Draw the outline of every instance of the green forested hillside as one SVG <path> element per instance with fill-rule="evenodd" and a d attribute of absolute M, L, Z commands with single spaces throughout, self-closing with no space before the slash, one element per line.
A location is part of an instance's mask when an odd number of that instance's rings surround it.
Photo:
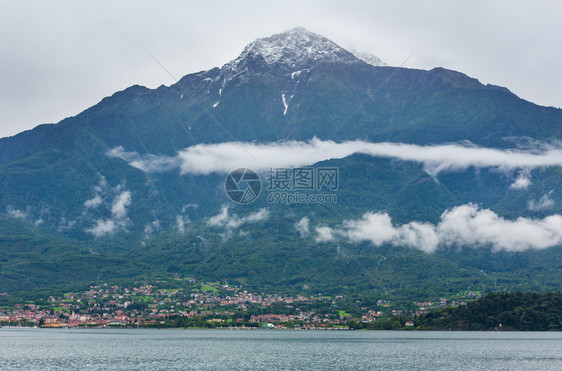
<path fill-rule="evenodd" d="M 562 331 L 562 293 L 558 292 L 551 293 L 528 293 L 490 294 L 466 305 L 442 310 L 425 315 L 419 319 L 420 329 L 486 330 L 548 331 Z"/>
<path fill-rule="evenodd" d="M 497 166 L 448 170 L 435 175 L 416 162 L 356 154 L 315 164 L 338 168 L 337 203 L 276 204 L 268 201 L 265 190 L 256 202 L 238 206 L 229 200 L 224 189 L 226 173 L 183 173 L 176 164 L 168 169 L 145 170 L 134 161 L 138 157 L 177 161 L 178 151 L 198 145 L 229 142 L 239 147 L 241 142 L 259 144 L 293 140 L 311 141 L 314 137 L 339 143 L 351 140 L 429 145 L 468 141 L 492 149 L 516 149 L 520 144 L 548 149 L 562 140 L 562 111 L 525 102 L 506 89 L 483 84 L 459 72 L 438 68 L 427 71 L 393 67 L 375 67 L 360 61 L 341 48 L 344 59 L 325 59 L 325 51 L 291 64 L 269 64 L 258 54 L 237 60 L 222 67 L 187 75 L 173 85 L 151 89 L 134 85 L 105 99 L 78 115 L 54 125 L 43 125 L 0 142 L 0 292 L 146 276 L 191 276 L 213 280 L 229 280 L 256 287 L 297 292 L 307 287 L 311 290 L 361 292 L 407 297 L 437 296 L 465 290 L 562 290 L 561 247 L 516 252 L 494 251 L 491 246 L 441 246 L 433 253 L 390 243 L 375 246 L 367 242 L 334 241 L 319 243 L 313 235 L 314 227 L 336 227 L 369 213 L 385 213 L 396 226 L 412 222 L 437 224 L 445 211 L 471 203 L 509 221 L 521 217 L 540 219 L 562 212 L 562 170 L 556 166 L 524 169 Z M 210 227 L 208 218 L 218 215 L 224 207 L 241 219 L 265 208 L 269 217 L 254 223 L 234 223 L 235 227 Z M 297 29 L 296 35 L 321 46 L 333 44 L 319 36 Z M 294 225 L 304 218 L 310 219 L 310 234 L 300 236 Z M 528 185 L 515 189 L 512 185 L 523 169 Z M 293 51 L 280 48 L 292 58 L 315 48 Z M 117 148 L 129 158 L 110 155 Z"/>
<path fill-rule="evenodd" d="M 27 223 L 9 218 L 0 217 L 0 292 L 6 292 L 11 293 L 22 290 L 30 290 L 79 287 L 83 287 L 101 279 L 108 280 L 140 276 L 143 271 L 142 265 L 104 251 L 98 248 L 91 248 L 68 240 L 49 238 L 34 230 Z"/>

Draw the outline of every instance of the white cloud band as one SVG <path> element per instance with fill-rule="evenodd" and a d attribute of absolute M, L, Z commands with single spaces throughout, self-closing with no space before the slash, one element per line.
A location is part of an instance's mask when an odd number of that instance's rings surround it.
<path fill-rule="evenodd" d="M 291 141 L 263 144 L 230 142 L 215 144 L 200 144 L 183 149 L 174 157 L 149 154 L 145 155 L 125 151 L 121 146 L 108 151 L 109 156 L 122 158 L 132 166 L 146 172 L 160 172 L 179 168 L 182 174 L 194 174 L 227 173 L 237 168 L 248 167 L 260 172 L 270 168 L 306 166 L 330 159 L 340 159 L 358 153 L 379 157 L 391 158 L 421 163 L 429 174 L 436 175 L 442 171 L 461 170 L 471 167 L 482 168 L 527 169 L 547 166 L 562 166 L 562 146 L 557 144 L 534 149 L 499 149 L 478 147 L 469 143 L 433 145 L 424 146 L 400 143 L 373 143 L 361 141 L 350 141 L 339 143 L 331 141 L 323 141 L 315 138 L 307 142 Z M 528 185 L 528 181 L 522 181 L 517 186 L 521 188 Z"/>

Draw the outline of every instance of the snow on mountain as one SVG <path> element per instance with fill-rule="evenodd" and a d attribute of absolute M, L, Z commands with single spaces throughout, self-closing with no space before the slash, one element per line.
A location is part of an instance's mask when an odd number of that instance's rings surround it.
<path fill-rule="evenodd" d="M 254 75 L 265 75 L 286 80 L 280 87 L 281 100 L 283 116 L 287 114 L 290 101 L 295 95 L 299 82 L 306 77 L 313 67 L 319 63 L 330 63 L 359 64 L 366 63 L 376 66 L 386 66 L 378 57 L 364 53 L 353 53 L 348 51 L 329 39 L 300 27 L 288 31 L 263 38 L 257 39 L 246 46 L 238 57 L 224 65 L 221 69 L 221 73 L 212 80 L 220 85 L 215 87 L 220 98 L 222 91 L 230 81 L 237 79 L 244 81 Z M 218 101 L 212 107 L 218 107 Z"/>
<path fill-rule="evenodd" d="M 305 69 L 315 63 L 355 63 L 359 61 L 354 55 L 327 38 L 299 27 L 273 36 L 258 39 L 246 46 L 241 54 L 235 59 L 222 67 L 222 71 L 227 80 L 231 80 L 235 76 L 242 74 L 249 69 L 256 70 L 270 67 L 274 67 L 283 74 L 290 74 Z"/>
<path fill-rule="evenodd" d="M 267 64 L 279 63 L 294 66 L 314 60 L 318 60 L 328 62 L 353 62 L 357 60 L 353 55 L 330 40 L 324 37 L 311 32 L 303 28 L 296 28 L 286 32 L 274 35 L 270 37 L 259 39 L 248 45 L 241 54 L 242 58 L 250 54 L 262 56 Z"/>
<path fill-rule="evenodd" d="M 374 66 L 386 66 L 388 65 L 379 58 L 378 57 L 371 54 L 357 51 L 353 50 L 352 53 L 358 58 L 369 64 L 373 65 Z"/>

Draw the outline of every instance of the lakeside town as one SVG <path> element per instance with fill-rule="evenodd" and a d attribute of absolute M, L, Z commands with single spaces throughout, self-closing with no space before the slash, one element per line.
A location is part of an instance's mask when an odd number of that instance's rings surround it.
<path fill-rule="evenodd" d="M 178 288 L 167 288 L 161 283 L 133 285 L 129 287 L 103 284 L 91 286 L 89 290 L 81 292 L 69 292 L 57 297 L 53 296 L 44 299 L 18 303 L 10 306 L 0 306 L 0 326 L 25 326 L 50 328 L 103 327 L 140 327 L 259 328 L 296 329 L 351 329 L 356 324 L 368 324 L 382 320 L 401 318 L 400 327 L 416 327 L 415 317 L 440 308 L 463 305 L 468 301 L 477 299 L 481 295 L 476 292 L 462 293 L 466 300 L 454 300 L 443 298 L 433 301 L 413 302 L 407 306 L 388 300 L 362 300 L 341 296 L 326 296 L 321 294 L 306 296 L 288 296 L 249 292 L 242 288 L 216 283 L 199 283 L 194 279 L 188 278 L 181 281 L 186 284 Z"/>

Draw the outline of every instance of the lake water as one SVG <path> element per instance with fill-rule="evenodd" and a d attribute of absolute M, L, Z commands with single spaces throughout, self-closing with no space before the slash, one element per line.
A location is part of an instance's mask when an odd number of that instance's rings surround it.
<path fill-rule="evenodd" d="M 122 370 L 138 369 L 167 370 L 193 369 L 200 370 L 265 369 L 292 370 L 367 370 L 380 369 L 403 370 L 465 370 L 469 369 L 488 370 L 562 370 L 562 333 L 484 332 L 418 332 L 352 331 L 196 330 L 78 329 L 32 329 L 0 328 L 0 370 L 35 370 L 76 369 Z"/>

